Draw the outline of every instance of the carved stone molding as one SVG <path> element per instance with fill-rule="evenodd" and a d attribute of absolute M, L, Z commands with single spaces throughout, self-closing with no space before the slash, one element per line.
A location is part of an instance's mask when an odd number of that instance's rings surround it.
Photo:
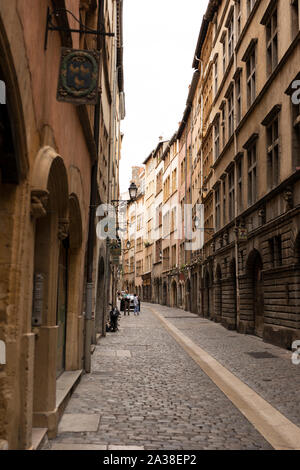
<path fill-rule="evenodd" d="M 32 190 L 31 195 L 31 217 L 36 219 L 47 216 L 47 212 L 46 208 L 48 203 L 49 193 L 48 191 L 42 190 Z"/>
<path fill-rule="evenodd" d="M 259 209 L 258 214 L 258 216 L 260 220 L 260 225 L 264 225 L 266 221 L 266 213 L 265 206 L 263 206 Z"/>
<path fill-rule="evenodd" d="M 58 234 L 58 238 L 62 241 L 68 237 L 69 233 L 69 220 L 67 219 L 60 219 L 59 221 Z"/>
<path fill-rule="evenodd" d="M 283 193 L 283 198 L 286 203 L 285 210 L 286 212 L 292 209 L 293 209 L 293 188 L 291 187 L 287 187 Z"/>

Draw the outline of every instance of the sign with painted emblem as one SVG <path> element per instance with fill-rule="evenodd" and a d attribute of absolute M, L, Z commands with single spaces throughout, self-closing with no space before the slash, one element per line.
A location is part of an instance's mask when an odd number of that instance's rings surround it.
<path fill-rule="evenodd" d="M 97 104 L 100 55 L 99 51 L 89 50 L 76 50 L 68 48 L 62 48 L 61 60 L 59 74 L 59 78 L 57 96 L 57 100 L 70 103 L 77 105 L 87 104 L 88 105 L 93 105 Z"/>
<path fill-rule="evenodd" d="M 239 228 L 238 233 L 238 237 L 239 241 L 247 241 L 248 237 L 248 232 L 247 228 Z"/>

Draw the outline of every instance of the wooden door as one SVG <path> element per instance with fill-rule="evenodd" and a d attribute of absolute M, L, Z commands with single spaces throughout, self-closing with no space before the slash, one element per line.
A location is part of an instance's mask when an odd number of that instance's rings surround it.
<path fill-rule="evenodd" d="M 57 355 L 57 378 L 61 375 L 65 368 L 65 358 L 66 336 L 67 307 L 68 285 L 68 242 L 67 240 L 61 243 L 59 259 L 58 280 L 57 307 L 57 318 L 58 332 Z"/>

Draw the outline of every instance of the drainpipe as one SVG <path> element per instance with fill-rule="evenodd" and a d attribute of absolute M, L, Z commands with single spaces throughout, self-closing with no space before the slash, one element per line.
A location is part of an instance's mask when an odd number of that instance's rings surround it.
<path fill-rule="evenodd" d="M 98 161 L 99 143 L 100 121 L 100 111 L 101 101 L 99 95 L 98 101 L 95 107 L 94 120 L 94 137 L 96 148 L 96 159 L 93 165 L 91 173 L 91 188 L 90 201 L 89 224 L 89 228 L 87 254 L 87 268 L 86 291 L 86 304 L 85 327 L 85 341 L 84 362 L 84 366 L 86 373 L 90 373 L 91 369 L 91 350 L 92 328 L 92 307 L 93 285 L 94 246 L 95 240 L 95 219 L 97 199 L 98 190 L 97 187 L 97 177 Z M 103 10 L 103 3 L 101 3 L 101 7 L 98 7 L 98 20 L 97 29 L 99 30 L 101 26 Z M 97 49 L 101 50 L 101 43 L 99 37 L 97 43 Z"/>

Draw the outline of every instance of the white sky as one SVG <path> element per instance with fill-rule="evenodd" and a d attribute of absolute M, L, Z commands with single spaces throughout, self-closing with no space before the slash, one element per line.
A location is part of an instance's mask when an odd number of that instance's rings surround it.
<path fill-rule="evenodd" d="M 188 94 L 188 87 L 191 82 L 193 73 L 192 64 L 203 16 L 207 8 L 208 0 L 124 0 L 124 70 L 126 105 L 126 117 L 122 124 L 122 130 L 124 134 L 120 172 L 120 188 L 122 193 L 128 189 L 131 173 L 131 166 L 140 165 L 157 145 L 160 135 L 167 141 L 175 133 L 182 118 Z"/>

